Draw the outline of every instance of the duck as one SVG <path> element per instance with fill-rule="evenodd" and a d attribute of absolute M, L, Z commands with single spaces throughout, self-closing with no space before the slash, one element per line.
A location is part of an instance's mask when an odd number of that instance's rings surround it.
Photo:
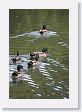
<path fill-rule="evenodd" d="M 17 67 L 17 71 L 14 71 L 11 76 L 11 77 L 13 81 L 14 84 L 15 82 L 16 84 L 17 80 L 22 80 L 23 72 L 23 66 L 22 65 L 18 65 Z"/>
<path fill-rule="evenodd" d="M 38 64 L 39 60 L 39 55 L 38 54 L 34 54 L 34 52 L 32 53 L 30 53 L 30 61 L 28 63 L 28 68 L 32 68 Z"/>
<path fill-rule="evenodd" d="M 35 51 L 37 52 L 30 53 L 30 60 L 37 59 L 38 60 L 40 58 L 47 58 L 49 56 L 48 49 L 47 48 L 43 48 L 41 52 Z"/>
<path fill-rule="evenodd" d="M 41 31 L 39 31 L 41 35 L 45 34 L 43 33 L 49 31 L 47 30 L 47 26 L 48 25 L 44 24 L 42 29 L 39 30 Z"/>
<path fill-rule="evenodd" d="M 14 62 L 12 63 L 16 63 L 16 61 L 19 61 L 21 59 L 19 55 L 19 50 L 17 50 L 17 55 L 14 57 L 10 59 Z"/>
<path fill-rule="evenodd" d="M 38 61 L 34 60 L 30 60 L 32 61 L 28 62 L 28 68 L 31 68 L 37 65 L 38 63 Z"/>
<path fill-rule="evenodd" d="M 30 53 L 30 60 L 34 60 L 38 61 L 39 57 L 39 56 L 38 52 L 37 55 L 35 52 L 31 52 L 33 53 Z"/>

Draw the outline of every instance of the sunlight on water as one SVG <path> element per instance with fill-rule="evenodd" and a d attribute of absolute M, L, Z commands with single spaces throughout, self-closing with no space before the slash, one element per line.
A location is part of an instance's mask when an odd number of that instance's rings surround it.
<path fill-rule="evenodd" d="M 40 34 L 39 31 L 32 31 L 34 32 L 26 33 L 25 33 L 11 37 L 9 38 L 15 38 L 27 36 L 31 37 L 29 36 L 37 38 L 43 37 L 47 38 L 51 36 L 56 36 L 57 34 L 57 32 L 49 31 L 43 33 L 43 35 Z"/>
<path fill-rule="evenodd" d="M 9 12 L 9 98 L 20 99 L 68 99 L 69 97 L 69 10 L 67 9 L 34 9 L 24 9 L 26 10 L 20 9 L 10 9 Z M 50 56 L 45 59 L 41 59 L 37 62 L 36 66 L 31 67 L 33 68 L 28 68 L 28 64 L 30 57 L 29 53 L 31 52 L 42 51 L 43 48 L 48 48 L 49 55 Z M 21 78 L 21 83 L 19 83 L 20 81 L 20 77 L 15 84 L 13 82 L 11 76 L 14 71 L 16 71 L 17 67 L 19 64 L 23 66 L 24 69 L 23 74 Z M 20 53 L 21 60 L 19 61 L 15 64 L 12 62 L 11 58 L 15 56 L 17 49 L 19 49 Z M 41 35 L 40 30 L 44 28 L 43 27 L 44 24 L 48 25 L 46 29 L 49 31 L 42 33 Z"/>
<path fill-rule="evenodd" d="M 59 43 L 58 41 L 58 45 L 65 46 L 63 47 L 69 48 L 69 46 L 64 42 L 60 41 Z"/>
<path fill-rule="evenodd" d="M 66 69 L 64 64 L 61 63 L 57 60 L 51 59 L 53 58 L 48 57 L 47 59 L 47 63 L 43 62 L 39 62 L 39 64 L 37 66 L 38 70 L 40 73 L 40 75 L 41 73 L 46 81 L 44 82 L 46 83 L 43 83 L 47 86 L 48 86 L 52 87 L 52 91 L 53 89 L 52 94 L 54 95 L 53 91 L 62 91 L 63 89 L 64 88 L 60 85 L 64 82 L 63 81 L 59 81 L 58 83 L 59 84 L 55 86 L 55 82 L 53 76 L 55 76 L 55 73 L 59 72 L 52 67 L 55 67 L 57 64 L 59 68 L 60 66 L 62 70 L 64 69 L 65 70 L 69 70 L 67 69 Z M 22 78 L 22 80 L 26 81 L 30 86 L 34 88 L 39 89 L 41 85 L 40 85 L 39 81 L 38 83 L 32 79 L 31 74 L 32 76 L 32 71 L 30 76 L 29 74 L 29 69 L 27 65 L 27 64 L 29 61 L 29 55 L 20 55 L 21 58 L 22 59 L 15 64 L 13 64 L 12 60 L 11 62 L 11 58 L 15 56 L 16 55 L 10 55 L 9 60 L 9 81 L 12 82 L 11 73 L 12 75 L 13 71 L 16 71 L 17 65 L 20 64 L 23 66 L 24 70 Z M 39 97 L 41 96 L 41 93 L 39 93 L 35 94 Z M 46 82 L 48 79 L 49 81 L 49 83 Z M 34 89 L 30 90 L 33 91 L 34 91 Z M 67 94 L 68 94 L 68 90 L 66 93 Z M 65 91 L 63 92 L 65 93 Z M 63 95 L 64 97 L 64 94 Z"/>

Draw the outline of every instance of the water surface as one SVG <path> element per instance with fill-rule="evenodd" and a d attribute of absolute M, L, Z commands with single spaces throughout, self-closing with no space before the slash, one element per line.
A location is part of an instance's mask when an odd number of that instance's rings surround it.
<path fill-rule="evenodd" d="M 9 13 L 9 37 L 10 35 L 9 42 L 9 81 L 10 85 L 9 90 L 9 97 L 13 99 L 60 99 L 64 99 L 69 98 L 69 11 L 64 9 L 46 10 L 24 10 L 20 9 L 22 10 L 10 10 Z M 37 51 L 41 51 L 43 47 L 47 47 L 50 55 L 49 57 L 39 62 L 38 65 L 32 68 L 28 69 L 28 61 L 24 61 L 27 60 L 29 60 L 29 53 L 32 52 Z M 18 64 L 19 64 L 23 65 L 24 69 L 23 78 L 23 82 L 21 83 L 12 84 L 12 82 L 11 75 L 13 71 L 15 71 Z M 15 56 L 17 48 L 18 49 L 20 50 L 20 56 L 22 60 L 18 62 L 15 64 L 12 63 L 11 58 L 13 56 Z M 48 24 L 48 28 L 50 32 L 46 35 L 42 36 L 39 34 L 39 30 L 41 29 L 43 24 L 46 24 L 44 23 Z M 54 31 L 58 35 L 52 35 Z"/>

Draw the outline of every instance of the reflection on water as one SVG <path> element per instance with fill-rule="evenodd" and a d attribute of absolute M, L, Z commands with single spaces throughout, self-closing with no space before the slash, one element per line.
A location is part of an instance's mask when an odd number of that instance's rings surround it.
<path fill-rule="evenodd" d="M 34 32 L 26 33 L 25 33 L 11 37 L 9 38 L 16 38 L 26 36 L 26 35 L 30 37 L 30 36 L 33 37 L 38 38 L 42 37 L 47 38 L 51 36 L 56 36 L 58 34 L 56 32 L 48 31 L 43 33 L 43 35 L 41 35 L 39 31 L 32 31 Z"/>
<path fill-rule="evenodd" d="M 69 48 L 69 46 L 65 43 L 61 41 L 57 43 L 59 44 L 57 45 L 66 46 L 64 47 Z"/>
<path fill-rule="evenodd" d="M 47 87 L 47 96 L 50 97 L 50 94 L 52 94 L 53 98 L 55 98 L 55 92 L 59 91 L 57 92 L 60 92 L 58 93 L 60 97 L 60 93 L 61 94 L 61 97 L 59 98 L 70 98 L 68 97 L 69 89 L 68 84 L 66 85 L 62 79 L 58 81 L 57 80 L 58 68 L 59 68 L 63 71 L 64 68 L 64 71 L 68 71 L 68 67 L 67 69 L 64 64 L 58 61 L 58 59 L 55 59 L 57 60 L 51 58 L 51 57 L 46 58 L 46 62 L 45 60 L 43 61 L 38 62 L 38 64 L 32 68 L 28 68 L 28 64 L 27 64 L 29 61 L 29 55 L 20 55 L 21 59 L 19 62 L 18 60 L 16 64 L 13 64 L 12 60 L 10 59 L 16 55 L 10 55 L 9 60 L 9 81 L 12 82 L 11 73 L 12 75 L 13 71 L 16 71 L 17 65 L 20 64 L 22 65 L 24 69 L 23 76 L 23 80 L 27 82 L 27 84 L 28 84 L 32 87 L 34 87 L 31 90 L 32 92 L 36 90 L 34 89 L 37 89 L 37 92 L 39 91 L 39 93 L 37 93 L 34 94 L 40 98 L 41 96 L 44 97 L 42 94 L 43 94 L 42 91 L 40 91 L 42 88 L 42 84 Z M 34 75 L 34 74 L 40 78 L 41 77 L 43 78 L 44 82 L 42 83 L 39 81 L 34 80 L 32 75 Z M 50 89 L 48 92 L 49 87 Z M 51 90 L 51 93 L 49 91 Z M 62 73 L 61 75 L 63 75 Z"/>
<path fill-rule="evenodd" d="M 10 9 L 9 12 L 9 83 L 10 81 L 9 87 L 10 85 L 9 92 L 9 98 L 20 99 L 64 99 L 69 98 L 69 10 L 67 9 L 37 9 L 31 9 L 27 10 L 19 9 Z M 48 49 L 50 56 L 47 58 L 43 60 L 40 60 L 37 65 L 32 68 L 29 68 L 28 70 L 29 54 L 31 52 L 40 51 L 44 48 L 48 48 Z M 24 69 L 23 77 L 23 82 L 19 84 L 20 83 L 12 84 L 12 82 L 11 75 L 13 71 L 15 71 L 18 64 L 19 64 L 23 65 Z M 12 63 L 11 58 L 12 57 L 15 55 L 18 48 L 20 51 L 20 53 L 21 61 L 19 61 L 15 64 Z M 39 33 L 40 29 L 42 29 L 43 24 L 47 24 L 49 26 L 48 28 L 48 32 L 47 32 L 42 35 Z"/>

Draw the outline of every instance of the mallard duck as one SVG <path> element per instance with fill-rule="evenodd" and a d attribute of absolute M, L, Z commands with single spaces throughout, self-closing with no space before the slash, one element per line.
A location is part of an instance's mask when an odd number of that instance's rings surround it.
<path fill-rule="evenodd" d="M 49 56 L 48 51 L 48 49 L 47 48 L 43 48 L 41 52 L 35 51 L 37 52 L 30 53 L 30 58 L 31 60 L 36 59 L 34 60 L 38 59 L 37 60 L 40 58 L 45 58 Z"/>
<path fill-rule="evenodd" d="M 38 61 L 39 57 L 39 55 L 34 52 L 30 53 L 30 60 L 34 60 Z"/>
<path fill-rule="evenodd" d="M 42 36 L 44 34 L 42 33 L 49 31 L 47 29 L 47 25 L 44 24 L 42 29 L 39 31 Z"/>
<path fill-rule="evenodd" d="M 37 65 L 38 63 L 38 61 L 34 60 L 30 60 L 32 61 L 28 62 L 28 68 L 30 68 Z"/>
<path fill-rule="evenodd" d="M 19 50 L 17 50 L 17 55 L 14 57 L 10 59 L 14 62 L 12 63 L 16 63 L 16 61 L 19 61 L 21 59 L 19 55 Z"/>
<path fill-rule="evenodd" d="M 22 78 L 23 66 L 22 65 L 18 65 L 17 67 L 17 71 L 15 71 L 13 72 L 11 78 L 12 76 L 13 83 L 16 83 L 17 80 L 21 80 Z"/>

